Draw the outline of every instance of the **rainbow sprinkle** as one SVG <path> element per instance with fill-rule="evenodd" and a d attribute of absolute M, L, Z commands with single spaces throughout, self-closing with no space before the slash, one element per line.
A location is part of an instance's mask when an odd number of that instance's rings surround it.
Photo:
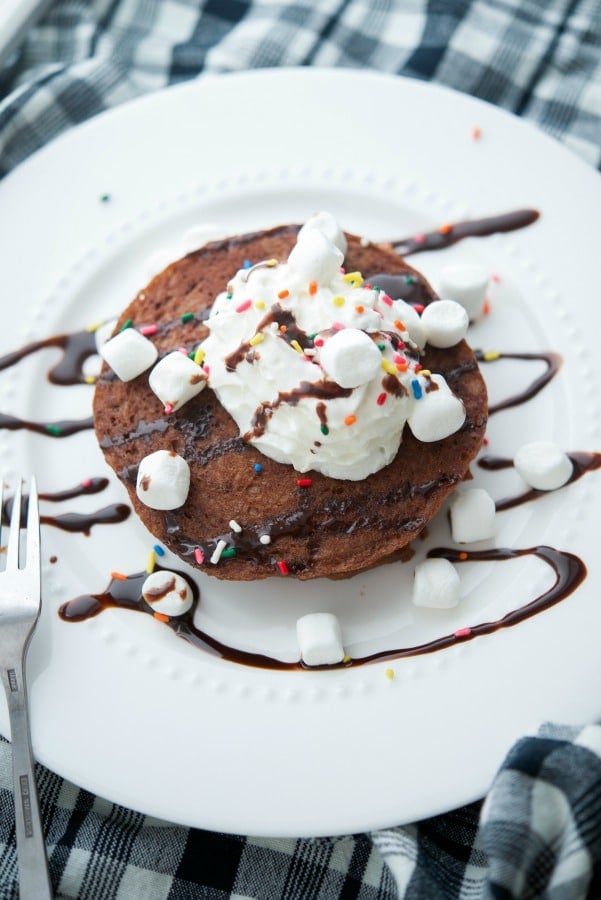
<path fill-rule="evenodd" d="M 182 323 L 187 323 L 193 320 L 194 318 L 194 313 L 190 312 L 181 315 L 181 319 Z"/>
<path fill-rule="evenodd" d="M 222 555 L 227 547 L 226 540 L 220 539 L 217 543 L 216 547 L 213 553 L 210 558 L 210 562 L 213 564 L 217 564 L 220 560 Z"/>
<path fill-rule="evenodd" d="M 150 574 L 155 571 L 156 561 L 156 556 L 154 550 L 150 550 L 148 556 L 147 560 L 146 573 Z"/>
<path fill-rule="evenodd" d="M 194 551 L 194 557 L 197 564 L 202 565 L 205 560 L 204 554 L 201 548 L 197 547 Z"/>
<path fill-rule="evenodd" d="M 418 379 L 412 379 L 411 385 L 415 399 L 418 400 L 422 398 L 422 390 L 421 385 Z"/>
<path fill-rule="evenodd" d="M 249 309 L 252 305 L 252 300 L 248 299 L 240 304 L 236 307 L 236 311 L 237 313 L 241 313 Z"/>
<path fill-rule="evenodd" d="M 297 486 L 302 488 L 309 487 L 313 484 L 313 482 L 311 478 L 300 478 L 296 480 L 296 482 Z"/>
<path fill-rule="evenodd" d="M 276 565 L 281 574 L 285 576 L 289 574 L 289 568 L 286 562 L 282 560 L 277 560 Z"/>

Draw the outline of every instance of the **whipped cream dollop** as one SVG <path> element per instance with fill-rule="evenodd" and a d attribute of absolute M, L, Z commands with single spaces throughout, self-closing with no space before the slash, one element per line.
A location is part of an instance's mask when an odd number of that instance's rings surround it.
<path fill-rule="evenodd" d="M 210 333 L 202 344 L 209 384 L 236 423 L 243 437 L 268 457 L 293 466 L 300 473 L 314 470 L 338 479 L 361 480 L 390 463 L 397 453 L 406 421 L 410 426 L 417 403 L 422 405 L 420 421 L 432 417 L 436 426 L 419 430 L 437 440 L 455 432 L 466 418 L 461 401 L 452 393 L 440 375 L 435 378 L 420 365 L 419 353 L 426 343 L 426 331 L 416 310 L 401 299 L 393 299 L 377 287 L 365 284 L 361 274 L 343 269 L 346 240 L 334 218 L 322 211 L 304 225 L 287 260 L 264 260 L 237 272 L 223 293 L 217 296 L 207 322 Z M 432 397 L 442 388 L 446 403 L 432 403 Z"/>

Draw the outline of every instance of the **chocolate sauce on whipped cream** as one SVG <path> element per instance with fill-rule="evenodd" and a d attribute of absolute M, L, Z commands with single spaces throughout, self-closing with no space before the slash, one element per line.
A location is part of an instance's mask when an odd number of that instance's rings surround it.
<path fill-rule="evenodd" d="M 254 413 L 251 430 L 244 435 L 244 441 L 250 441 L 264 434 L 270 417 L 277 408 L 284 403 L 293 406 L 297 405 L 304 398 L 314 398 L 320 401 L 351 396 L 352 389 L 342 387 L 334 381 L 323 381 L 318 382 L 302 381 L 299 387 L 278 394 L 277 398 L 272 402 L 264 402 Z M 324 404 L 318 404 L 318 414 L 323 427 L 327 427 L 327 423 L 321 410 L 325 410 Z"/>

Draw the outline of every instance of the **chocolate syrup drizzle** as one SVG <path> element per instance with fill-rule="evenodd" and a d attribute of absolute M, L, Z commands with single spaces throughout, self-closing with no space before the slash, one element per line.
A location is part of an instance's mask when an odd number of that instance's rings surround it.
<path fill-rule="evenodd" d="M 118 503 L 109 505 L 98 510 L 85 514 L 74 512 L 66 513 L 55 516 L 40 515 L 40 523 L 72 533 L 81 533 L 88 536 L 94 525 L 117 524 L 126 520 L 131 515 L 131 508 L 125 504 Z M 93 477 L 72 488 L 57 492 L 39 492 L 39 499 L 48 502 L 61 502 L 81 496 L 98 493 L 106 489 L 109 483 L 108 479 L 104 477 Z M 7 525 L 10 521 L 13 503 L 13 497 L 6 499 L 2 505 L 1 514 L 1 523 Z M 26 527 L 27 520 L 28 496 L 24 495 L 21 508 L 20 521 L 21 527 Z"/>
<path fill-rule="evenodd" d="M 85 383 L 82 368 L 87 358 L 97 353 L 94 331 L 82 330 L 76 332 L 58 335 L 30 343 L 18 350 L 0 357 L 0 370 L 6 369 L 14 365 L 23 359 L 46 348 L 58 348 L 63 351 L 59 361 L 48 370 L 47 377 L 52 384 L 67 386 Z"/>
<path fill-rule="evenodd" d="M 93 417 L 88 417 L 74 420 L 68 419 L 45 423 L 25 420 L 15 416 L 0 413 L 0 429 L 13 430 L 26 430 L 50 437 L 59 438 L 67 437 L 79 432 L 91 429 L 93 428 Z"/>
<path fill-rule="evenodd" d="M 469 220 L 443 226 L 438 230 L 392 242 L 394 248 L 402 257 L 428 250 L 440 250 L 448 247 L 467 237 L 481 237 L 503 232 L 509 232 L 523 228 L 535 222 L 541 214 L 535 209 L 521 209 L 507 213 L 481 219 Z"/>
<path fill-rule="evenodd" d="M 566 484 L 575 482 L 588 472 L 601 468 L 601 453 L 595 452 L 580 452 L 567 453 L 573 465 L 573 471 Z M 532 488 L 516 496 L 504 498 L 495 502 L 496 511 L 502 511 L 538 499 L 550 493 L 549 492 Z M 480 458 L 477 463 L 482 469 L 494 471 L 513 467 L 513 459 L 488 455 Z"/>
<path fill-rule="evenodd" d="M 512 359 L 530 361 L 541 361 L 545 363 L 545 371 L 537 378 L 523 391 L 509 397 L 501 402 L 489 406 L 489 415 L 527 402 L 542 390 L 557 374 L 563 362 L 561 355 L 555 352 L 539 353 L 502 353 L 488 354 L 480 350 L 475 350 L 474 354 L 479 363 L 490 363 L 505 359 Z"/>
<path fill-rule="evenodd" d="M 390 298 L 401 299 L 413 306 L 427 306 L 432 300 L 432 291 L 423 278 L 413 274 L 401 274 L 373 273 L 365 277 L 365 283 L 382 289 Z"/>
<path fill-rule="evenodd" d="M 571 594 L 586 577 L 586 567 L 580 559 L 572 554 L 543 545 L 530 548 L 513 550 L 505 548 L 468 552 L 438 547 L 428 552 L 429 557 L 443 557 L 455 563 L 471 561 L 503 561 L 533 555 L 551 567 L 556 577 L 553 586 L 533 600 L 497 620 L 463 628 L 422 644 L 378 651 L 362 657 L 346 657 L 339 666 L 316 667 L 310 668 L 350 668 L 376 662 L 428 654 L 516 624 L 531 616 L 551 607 Z M 125 608 L 148 614 L 155 615 L 142 596 L 142 586 L 149 573 L 141 572 L 123 578 L 112 578 L 106 590 L 99 594 L 85 594 L 63 604 L 59 610 L 60 617 L 67 622 L 80 622 L 91 618 L 108 608 Z M 195 646 L 227 661 L 254 667 L 282 670 L 308 669 L 302 661 L 286 662 L 269 656 L 230 647 L 195 626 L 191 611 L 184 616 L 170 619 L 164 623 L 176 634 Z"/>

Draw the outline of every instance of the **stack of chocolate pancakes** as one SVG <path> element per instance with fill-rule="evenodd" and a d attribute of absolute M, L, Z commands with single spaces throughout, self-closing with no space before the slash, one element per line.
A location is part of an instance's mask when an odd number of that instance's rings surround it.
<path fill-rule="evenodd" d="M 242 438 L 235 423 L 209 387 L 170 415 L 149 387 L 147 372 L 128 382 L 120 381 L 106 365 L 94 391 L 94 419 L 97 438 L 107 460 L 125 486 L 134 509 L 151 534 L 185 562 L 221 579 L 250 580 L 286 575 L 300 579 L 348 577 L 366 569 L 410 556 L 409 544 L 420 534 L 451 491 L 469 475 L 469 465 L 481 446 L 487 419 L 487 392 L 474 355 L 465 340 L 448 349 L 425 348 L 421 361 L 424 368 L 443 375 L 452 391 L 463 401 L 467 417 L 461 429 L 443 440 L 426 443 L 417 440 L 406 425 L 398 453 L 390 464 L 360 481 L 327 477 L 315 471 L 299 474 L 291 465 L 275 462 Z M 151 331 L 160 358 L 178 347 L 192 352 L 207 334 L 206 321 L 215 297 L 225 289 L 231 276 L 246 264 L 269 259 L 287 260 L 300 226 L 288 225 L 209 243 L 172 264 L 154 278 L 121 314 L 115 331 L 131 320 L 135 328 Z M 393 296 L 424 306 L 438 298 L 424 277 L 405 262 L 390 245 L 369 243 L 347 233 L 346 269 L 361 272 L 367 281 L 380 285 Z M 181 508 L 165 511 L 152 509 L 137 499 L 136 482 L 140 460 L 157 450 L 174 451 L 187 461 L 191 474 L 189 496 Z M 214 565 L 209 561 L 220 540 L 229 551 Z"/>

